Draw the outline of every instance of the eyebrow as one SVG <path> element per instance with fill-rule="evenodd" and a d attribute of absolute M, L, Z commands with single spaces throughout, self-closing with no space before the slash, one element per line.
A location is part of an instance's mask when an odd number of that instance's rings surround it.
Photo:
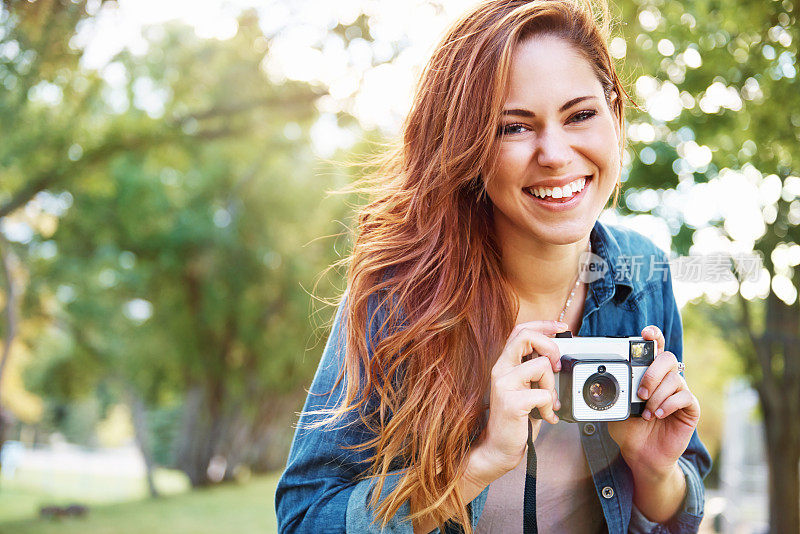
<path fill-rule="evenodd" d="M 597 97 L 589 95 L 590 96 L 583 96 L 574 98 L 568 101 L 559 108 L 559 112 L 562 112 L 581 102 L 592 99 L 597 99 Z M 526 117 L 533 117 L 536 115 L 527 109 L 516 108 L 512 109 L 503 110 L 502 115 L 512 115 Z"/>

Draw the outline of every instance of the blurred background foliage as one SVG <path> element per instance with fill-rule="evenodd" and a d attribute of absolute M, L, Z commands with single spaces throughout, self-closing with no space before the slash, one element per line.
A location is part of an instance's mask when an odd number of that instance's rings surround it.
<path fill-rule="evenodd" d="M 199 37 L 194 28 L 176 21 L 145 28 L 143 51 L 121 50 L 102 69 L 85 66 L 80 30 L 115 2 L 75 0 L 3 1 L 0 11 L 0 246 L 3 263 L 0 381 L 0 438 L 46 445 L 55 434 L 84 447 L 112 446 L 133 439 L 146 462 L 150 493 L 157 494 L 156 467 L 179 469 L 195 488 L 282 468 L 296 415 L 317 364 L 331 310 L 317 299 L 334 298 L 343 290 L 342 270 L 324 270 L 347 253 L 352 205 L 361 199 L 325 194 L 351 182 L 364 168 L 341 164 L 376 152 L 374 143 L 397 133 L 359 109 L 358 85 L 386 66 L 406 67 L 404 51 L 420 45 L 402 34 L 383 40 L 380 12 L 392 9 L 378 1 L 356 3 L 356 15 L 328 21 L 310 48 L 324 61 L 331 48 L 341 51 L 363 70 L 349 91 L 325 81 L 271 75 L 265 66 L 298 15 L 282 1 L 239 13 L 235 32 L 225 39 Z M 614 219 L 634 226 L 680 255 L 722 254 L 736 273 L 736 255 L 758 253 L 764 264 L 749 280 L 740 274 L 720 284 L 684 286 L 687 373 L 703 407 L 700 434 L 716 456 L 722 447 L 725 391 L 732 378 L 745 377 L 758 391 L 765 426 L 770 482 L 770 521 L 775 532 L 800 532 L 800 308 L 797 302 L 800 206 L 800 100 L 796 63 L 799 34 L 794 1 L 754 0 L 721 1 L 619 0 L 613 6 L 616 23 L 610 50 L 619 61 L 635 107 L 628 116 L 623 195 Z M 448 2 L 418 1 L 414 8 L 447 22 Z M 289 13 L 286 24 L 263 29 L 272 13 Z"/>

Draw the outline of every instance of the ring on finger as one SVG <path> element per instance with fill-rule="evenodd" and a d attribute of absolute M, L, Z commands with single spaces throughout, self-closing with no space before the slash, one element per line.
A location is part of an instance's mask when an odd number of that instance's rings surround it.
<path fill-rule="evenodd" d="M 685 364 L 681 361 L 680 360 L 677 364 L 677 369 L 678 373 L 683 374 L 685 370 Z"/>

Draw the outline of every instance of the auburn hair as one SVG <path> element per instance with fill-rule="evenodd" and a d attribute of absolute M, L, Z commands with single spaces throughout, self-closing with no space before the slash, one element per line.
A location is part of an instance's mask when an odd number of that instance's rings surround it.
<path fill-rule="evenodd" d="M 432 518 L 441 526 L 450 519 L 472 533 L 468 511 L 456 483 L 465 470 L 469 446 L 482 430 L 490 371 L 516 321 L 519 304 L 504 275 L 493 230 L 492 209 L 482 172 L 499 146 L 498 131 L 513 52 L 518 42 L 537 35 L 552 35 L 565 39 L 591 63 L 622 130 L 624 91 L 607 49 L 609 18 L 606 0 L 492 0 L 479 3 L 449 27 L 421 74 L 399 144 L 382 158 L 380 168 L 363 182 L 371 200 L 357 213 L 354 245 L 348 266 L 344 337 L 345 355 L 340 380 L 344 380 L 345 395 L 326 421 L 355 412 L 374 437 L 355 448 L 370 452 L 371 464 L 365 475 L 377 480 L 371 503 L 383 527 L 405 501 L 412 503 L 412 519 Z M 386 476 L 400 471 L 398 484 L 382 498 Z"/>

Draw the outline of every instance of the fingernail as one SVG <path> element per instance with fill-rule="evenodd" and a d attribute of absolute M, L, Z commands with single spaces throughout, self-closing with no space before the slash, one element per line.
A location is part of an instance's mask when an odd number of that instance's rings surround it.
<path fill-rule="evenodd" d="M 563 328 L 568 328 L 569 326 L 568 324 L 557 320 L 556 325 Z"/>
<path fill-rule="evenodd" d="M 643 413 L 642 414 L 642 418 L 648 421 L 652 418 L 652 415 L 649 409 L 645 409 Z"/>
<path fill-rule="evenodd" d="M 643 399 L 647 399 L 649 395 L 647 389 L 643 387 L 640 387 L 638 391 L 638 396 Z"/>
<path fill-rule="evenodd" d="M 556 362 L 555 368 L 556 372 L 560 372 L 562 366 L 560 360 Z"/>
<path fill-rule="evenodd" d="M 559 421 L 559 417 L 556 415 L 554 415 L 554 423 L 557 423 Z"/>
<path fill-rule="evenodd" d="M 656 415 L 659 419 L 663 417 L 664 415 L 664 413 L 662 409 L 657 409 L 655 413 Z"/>
<path fill-rule="evenodd" d="M 561 406 L 560 400 L 556 399 L 555 404 L 555 408 L 556 410 L 560 410 Z"/>

